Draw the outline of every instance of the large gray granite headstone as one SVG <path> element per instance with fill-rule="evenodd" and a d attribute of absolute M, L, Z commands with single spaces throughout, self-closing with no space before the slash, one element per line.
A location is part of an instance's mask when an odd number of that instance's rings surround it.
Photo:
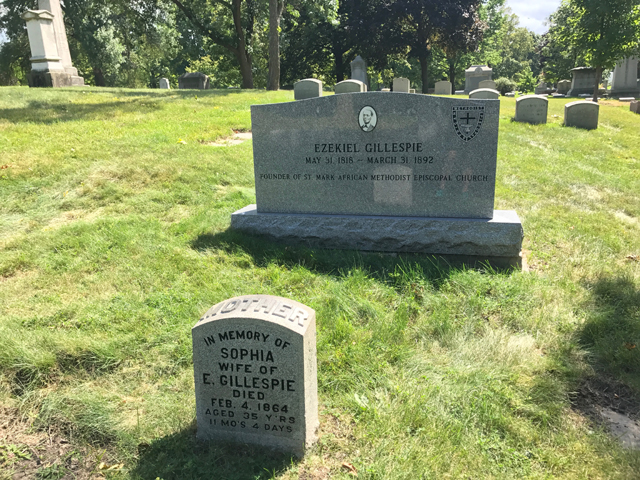
<path fill-rule="evenodd" d="M 178 80 L 179 84 L 179 89 L 198 89 L 202 90 L 210 88 L 210 82 L 208 76 L 200 72 L 189 72 L 191 73 L 186 73 L 180 76 Z"/>
<path fill-rule="evenodd" d="M 566 103 L 564 111 L 564 125 L 568 127 L 574 127 L 586 129 L 596 129 L 598 126 L 599 104 L 589 101 L 575 101 L 575 102 Z"/>
<path fill-rule="evenodd" d="M 318 416 L 315 312 L 311 308 L 290 299 L 267 295 L 246 295 L 223 301 L 209 309 L 192 330 L 194 372 L 197 416 L 197 438 L 205 440 L 231 441 L 255 444 L 289 451 L 300 456 L 316 439 Z"/>
<path fill-rule="evenodd" d="M 479 84 L 483 81 L 492 79 L 492 69 L 485 65 L 473 65 L 465 70 L 465 84 L 464 93 L 467 94 L 474 90 L 480 88 Z"/>
<path fill-rule="evenodd" d="M 393 80 L 393 91 L 396 92 L 409 93 L 410 89 L 410 83 L 409 79 L 402 77 L 395 77 Z"/>
<path fill-rule="evenodd" d="M 616 64 L 613 74 L 610 94 L 613 96 L 640 96 L 640 88 L 638 88 L 638 59 L 634 57 L 630 57 L 622 60 Z"/>
<path fill-rule="evenodd" d="M 497 90 L 486 88 L 479 88 L 469 93 L 469 99 L 499 99 L 500 94 Z"/>
<path fill-rule="evenodd" d="M 596 68 L 586 67 L 578 67 L 571 70 L 573 76 L 572 80 L 571 89 L 567 92 L 567 96 L 579 96 L 583 94 L 593 94 L 596 80 L 595 76 L 596 72 Z"/>
<path fill-rule="evenodd" d="M 487 218 L 493 217 L 499 110 L 499 100 L 473 100 L 395 93 L 366 92 L 356 95 L 336 95 L 297 102 L 251 106 L 255 178 L 258 211 L 262 213 L 297 213 Z"/>
<path fill-rule="evenodd" d="M 540 124 L 547 123 L 548 99 L 545 97 L 534 95 L 528 95 L 517 98 L 516 101 L 516 106 L 515 121 L 520 122 L 524 122 L 534 124 Z"/>
<path fill-rule="evenodd" d="M 351 79 L 358 80 L 362 82 L 366 85 L 368 85 L 367 70 L 366 62 L 362 57 L 358 55 L 350 64 L 351 70 Z"/>
<path fill-rule="evenodd" d="M 294 85 L 294 100 L 300 100 L 319 97 L 322 97 L 322 81 L 317 79 L 309 78 L 298 81 Z"/>
<path fill-rule="evenodd" d="M 334 90 L 335 94 L 354 93 L 361 93 L 365 91 L 365 84 L 358 80 L 348 79 L 350 80 L 345 80 L 340 82 L 335 85 Z"/>

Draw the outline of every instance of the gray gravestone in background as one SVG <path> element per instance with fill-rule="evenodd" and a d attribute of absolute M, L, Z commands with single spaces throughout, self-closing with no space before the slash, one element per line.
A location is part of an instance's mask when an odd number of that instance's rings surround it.
<path fill-rule="evenodd" d="M 500 93 L 496 90 L 485 88 L 481 88 L 473 91 L 469 93 L 469 99 L 499 99 Z"/>
<path fill-rule="evenodd" d="M 226 300 L 212 307 L 192 329 L 193 353 L 197 419 L 197 438 L 204 440 L 216 440 L 249 443 L 290 451 L 300 456 L 316 439 L 318 416 L 315 313 L 313 309 L 293 300 L 267 295 L 247 295 Z"/>
<path fill-rule="evenodd" d="M 517 98 L 516 101 L 516 106 L 515 121 L 536 124 L 540 124 L 547 123 L 548 102 L 547 98 L 535 95 L 528 95 Z"/>
<path fill-rule="evenodd" d="M 335 94 L 352 93 L 361 93 L 365 91 L 365 87 L 364 83 L 358 80 L 354 80 L 345 80 L 340 82 L 336 84 L 334 90 Z"/>
<path fill-rule="evenodd" d="M 478 66 L 474 65 L 465 70 L 465 84 L 464 93 L 467 94 L 474 90 L 478 89 L 480 82 L 492 79 L 492 69 L 485 65 Z"/>
<path fill-rule="evenodd" d="M 574 101 L 576 102 L 566 103 L 564 111 L 564 125 L 568 127 L 574 127 L 586 129 L 596 129 L 598 125 L 599 104 L 589 101 Z"/>
<path fill-rule="evenodd" d="M 495 90 L 496 88 L 496 83 L 492 80 L 484 80 L 480 82 L 478 88 L 482 89 L 486 88 Z"/>
<path fill-rule="evenodd" d="M 201 89 L 199 90 L 209 89 L 210 87 L 209 77 L 203 73 L 197 72 L 192 72 L 190 73 L 186 73 L 179 77 L 179 89 Z"/>
<path fill-rule="evenodd" d="M 393 91 L 399 93 L 409 93 L 410 89 L 410 83 L 409 79 L 402 77 L 395 77 L 393 80 Z"/>
<path fill-rule="evenodd" d="M 159 88 L 162 89 L 171 89 L 169 79 L 165 78 L 161 78 L 159 82 Z"/>
<path fill-rule="evenodd" d="M 437 95 L 451 95 L 452 93 L 452 86 L 451 82 L 447 81 L 440 81 L 435 83 L 434 94 Z"/>
<path fill-rule="evenodd" d="M 571 70 L 573 76 L 572 81 L 571 88 L 567 93 L 568 96 L 578 96 L 584 94 L 593 94 L 596 80 L 595 75 L 596 71 L 595 68 L 587 67 L 579 67 Z"/>
<path fill-rule="evenodd" d="M 322 82 L 317 79 L 310 78 L 308 79 L 304 79 L 299 81 L 294 84 L 294 99 L 297 100 L 309 99 L 310 98 L 322 97 Z"/>
<path fill-rule="evenodd" d="M 638 74 L 638 58 L 627 58 L 617 63 L 613 73 L 611 89 L 610 94 L 614 96 L 640 96 L 640 91 L 637 80 Z"/>
<path fill-rule="evenodd" d="M 557 87 L 557 93 L 559 94 L 566 95 L 569 91 L 571 87 L 571 81 L 569 80 L 562 80 L 558 82 Z"/>
<path fill-rule="evenodd" d="M 638 101 L 632 101 L 630 105 L 630 111 L 636 113 L 636 114 L 640 113 L 640 102 Z"/>
<path fill-rule="evenodd" d="M 541 82 L 535 87 L 534 92 L 537 96 L 538 95 L 548 94 L 551 93 L 551 89 L 548 86 L 546 82 Z"/>
<path fill-rule="evenodd" d="M 356 80 L 363 82 L 365 86 L 368 85 L 367 70 L 366 63 L 362 57 L 358 55 L 350 64 L 351 70 L 351 79 Z"/>

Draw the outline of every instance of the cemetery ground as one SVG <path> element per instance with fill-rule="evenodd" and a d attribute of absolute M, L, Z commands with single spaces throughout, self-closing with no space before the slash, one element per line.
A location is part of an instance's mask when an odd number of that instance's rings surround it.
<path fill-rule="evenodd" d="M 599 129 L 590 131 L 561 127 L 565 99 L 549 99 L 549 124 L 535 126 L 512 122 L 516 101 L 502 97 L 495 209 L 515 209 L 524 223 L 525 270 L 464 269 L 426 256 L 314 250 L 281 244 L 229 231 L 230 213 L 255 201 L 251 141 L 216 147 L 212 144 L 250 130 L 250 104 L 293 100 L 293 92 L 1 88 L 0 101 L 0 478 L 229 479 L 387 479 L 502 478 L 632 479 L 640 472 L 640 453 L 615 438 L 605 417 L 614 410 L 636 429 L 640 409 L 640 117 L 615 100 L 601 103 Z M 262 448 L 196 442 L 191 330 L 204 311 L 224 298 L 251 293 L 279 295 L 299 301 L 317 310 L 320 441 L 300 460 Z"/>

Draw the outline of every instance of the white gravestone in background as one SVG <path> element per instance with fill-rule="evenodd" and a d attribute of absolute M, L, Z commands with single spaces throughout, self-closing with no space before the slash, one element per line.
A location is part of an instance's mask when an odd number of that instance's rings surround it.
<path fill-rule="evenodd" d="M 162 89 L 171 89 L 169 79 L 165 78 L 161 78 L 159 82 L 159 88 Z"/>
<path fill-rule="evenodd" d="M 568 127 L 575 127 L 585 129 L 596 129 L 598 126 L 599 104 L 589 101 L 574 101 L 576 102 L 566 103 L 564 111 L 564 125 Z"/>
<path fill-rule="evenodd" d="M 437 95 L 451 95 L 452 93 L 452 86 L 451 82 L 447 81 L 440 81 L 435 83 L 434 94 Z"/>
<path fill-rule="evenodd" d="M 409 79 L 402 77 L 395 77 L 393 80 L 393 91 L 396 92 L 405 93 L 409 93 L 410 89 L 410 83 Z"/>
<path fill-rule="evenodd" d="M 247 295 L 226 300 L 212 307 L 192 329 L 194 374 L 197 417 L 197 438 L 204 440 L 216 440 L 249 443 L 289 451 L 299 456 L 315 442 L 318 425 L 316 338 L 315 311 L 294 300 L 268 295 Z"/>
<path fill-rule="evenodd" d="M 496 90 L 485 88 L 480 88 L 482 89 L 477 89 L 469 93 L 469 99 L 499 99 L 500 93 Z"/>
<path fill-rule="evenodd" d="M 495 91 L 496 87 L 496 83 L 492 80 L 484 80 L 480 82 L 478 88 L 482 89 L 483 88 L 494 89 Z"/>
<path fill-rule="evenodd" d="M 465 84 L 464 93 L 468 93 L 481 87 L 479 85 L 483 80 L 492 80 L 492 69 L 485 65 L 473 65 L 465 70 Z"/>

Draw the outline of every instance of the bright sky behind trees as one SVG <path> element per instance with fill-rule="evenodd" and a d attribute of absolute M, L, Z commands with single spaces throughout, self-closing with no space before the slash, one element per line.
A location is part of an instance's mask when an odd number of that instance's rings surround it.
<path fill-rule="evenodd" d="M 543 23 L 548 19 L 549 15 L 557 9 L 562 0 L 507 0 L 506 5 L 510 7 L 515 14 L 520 18 L 520 26 L 528 28 L 538 34 L 545 33 L 549 28 Z"/>

